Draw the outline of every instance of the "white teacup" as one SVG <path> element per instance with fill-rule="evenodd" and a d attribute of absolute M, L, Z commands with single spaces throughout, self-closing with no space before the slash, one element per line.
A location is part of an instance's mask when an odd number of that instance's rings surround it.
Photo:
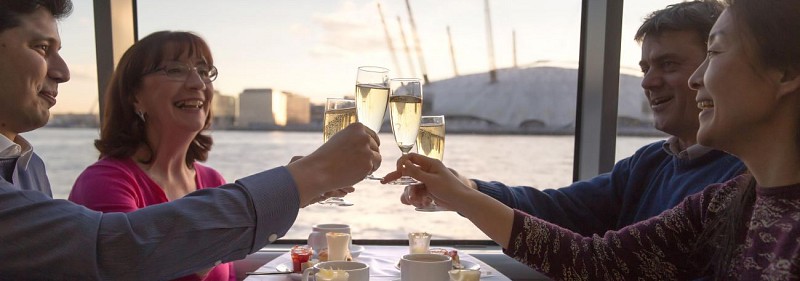
<path fill-rule="evenodd" d="M 450 257 L 448 256 L 436 254 L 408 254 L 403 256 L 400 261 L 401 281 L 444 281 L 449 280 L 448 271 L 452 269 L 452 262 Z"/>
<path fill-rule="evenodd" d="M 319 253 L 320 250 L 328 247 L 327 242 L 326 233 L 331 232 L 346 233 L 350 234 L 350 229 L 349 225 L 345 224 L 317 224 L 312 227 L 312 231 L 309 235 L 308 240 L 308 245 L 312 247 L 315 253 Z"/>
<path fill-rule="evenodd" d="M 318 263 L 312 267 L 307 269 L 303 272 L 302 281 L 308 281 L 310 276 L 316 273 L 321 269 L 338 270 L 344 270 L 349 274 L 348 281 L 369 281 L 369 266 L 364 263 L 352 261 L 329 261 L 327 262 L 322 262 Z"/>

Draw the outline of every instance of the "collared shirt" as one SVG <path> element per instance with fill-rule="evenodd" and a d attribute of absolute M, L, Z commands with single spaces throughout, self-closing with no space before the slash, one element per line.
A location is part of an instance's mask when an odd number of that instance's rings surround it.
<path fill-rule="evenodd" d="M 14 142 L 10 140 L 4 135 L 0 134 L 0 158 L 18 158 L 17 163 L 17 167 L 23 170 L 27 170 L 28 164 L 30 160 L 33 153 L 32 147 L 29 142 L 20 135 L 17 135 Z"/>
<path fill-rule="evenodd" d="M 684 160 L 691 160 L 696 159 L 700 157 L 713 150 L 713 148 L 708 147 L 696 144 L 689 146 L 686 150 L 681 151 L 679 141 L 677 137 L 672 136 L 664 142 L 663 147 L 666 153 L 668 154 Z"/>

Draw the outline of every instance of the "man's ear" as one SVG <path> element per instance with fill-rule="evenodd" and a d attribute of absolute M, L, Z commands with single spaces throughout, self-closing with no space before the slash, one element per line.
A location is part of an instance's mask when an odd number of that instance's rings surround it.
<path fill-rule="evenodd" d="M 800 71 L 793 69 L 787 69 L 782 72 L 782 75 L 778 85 L 779 89 L 778 98 L 782 97 L 788 94 L 800 92 Z"/>

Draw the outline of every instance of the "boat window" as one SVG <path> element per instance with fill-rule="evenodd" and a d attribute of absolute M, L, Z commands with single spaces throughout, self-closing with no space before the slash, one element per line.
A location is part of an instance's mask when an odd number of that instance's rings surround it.
<path fill-rule="evenodd" d="M 362 65 L 376 65 L 389 68 L 391 77 L 416 77 L 427 79 L 424 89 L 424 115 L 446 115 L 445 164 L 471 178 L 544 188 L 566 186 L 572 180 L 580 31 L 581 0 L 549 2 L 533 1 L 483 1 L 433 0 L 381 1 L 380 9 L 375 1 L 267 1 L 235 4 L 223 1 L 177 0 L 173 1 L 137 0 L 137 36 L 142 37 L 159 30 L 191 30 L 206 39 L 214 55 L 214 63 L 221 74 L 213 85 L 227 105 L 214 109 L 217 114 L 231 118 L 217 120 L 211 133 L 216 141 L 206 164 L 220 171 L 229 181 L 272 167 L 286 164 L 293 155 L 306 155 L 322 144 L 321 105 L 326 97 L 354 96 L 356 68 Z M 97 128 L 63 131 L 59 128 L 67 113 L 98 114 L 93 7 L 91 1 L 75 1 L 73 14 L 61 22 L 60 28 L 64 43 L 62 54 L 70 65 L 72 80 L 60 86 L 61 97 L 48 128 L 26 134 L 46 161 L 56 198 L 65 198 L 77 174 L 98 157 L 90 142 L 97 137 Z M 402 187 L 385 185 L 366 180 L 356 185 L 357 192 L 345 197 L 356 205 L 348 207 L 314 205 L 303 209 L 286 239 L 305 239 L 314 223 L 350 223 L 355 239 L 405 239 L 408 232 L 425 231 L 432 233 L 435 240 L 487 240 L 486 236 L 459 215 L 451 212 L 421 213 L 399 203 Z M 626 1 L 624 7 L 616 151 L 617 160 L 627 157 L 644 144 L 665 138 L 652 129 L 652 114 L 640 87 L 641 75 L 638 65 L 640 47 L 632 38 L 644 16 L 673 2 L 660 0 L 645 2 Z M 243 128 L 235 116 L 243 113 L 238 96 L 247 90 L 271 89 L 273 103 L 296 104 L 280 109 L 264 104 L 264 110 L 273 113 L 274 130 Z M 391 134 L 387 115 L 381 134 L 383 163 L 376 176 L 391 172 L 400 153 Z M 86 156 L 82 163 L 69 165 L 52 161 L 72 148 Z M 72 136 L 70 149 L 46 140 Z M 308 110 L 307 119 L 293 117 L 297 111 Z M 307 110 L 296 103 L 309 103 Z"/>
<path fill-rule="evenodd" d="M 617 131 L 616 150 L 616 161 L 629 157 L 638 149 L 647 144 L 660 140 L 666 139 L 666 134 L 654 128 L 652 110 L 641 86 L 642 78 L 642 72 L 639 62 L 641 58 L 641 45 L 634 41 L 634 36 L 646 16 L 654 11 L 662 9 L 669 5 L 677 2 L 672 0 L 659 0 L 655 1 L 624 1 L 623 10 L 620 67 L 620 77 Z"/>

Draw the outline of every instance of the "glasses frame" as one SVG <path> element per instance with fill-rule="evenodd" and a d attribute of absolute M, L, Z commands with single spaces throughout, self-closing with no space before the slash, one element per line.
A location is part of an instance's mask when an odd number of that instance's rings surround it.
<path fill-rule="evenodd" d="M 198 68 L 206 65 L 199 65 L 193 66 L 189 64 L 180 62 L 169 62 L 162 66 L 157 68 L 151 71 L 144 73 L 143 76 L 157 73 L 161 73 L 165 76 L 175 81 L 186 81 L 191 72 L 187 71 L 185 75 L 179 76 L 167 71 L 167 68 L 173 66 L 181 66 L 187 69 L 191 70 L 195 73 L 206 83 L 210 83 L 216 80 L 218 76 L 218 69 L 212 65 L 208 65 L 208 76 L 204 77 L 204 76 L 200 74 Z"/>

